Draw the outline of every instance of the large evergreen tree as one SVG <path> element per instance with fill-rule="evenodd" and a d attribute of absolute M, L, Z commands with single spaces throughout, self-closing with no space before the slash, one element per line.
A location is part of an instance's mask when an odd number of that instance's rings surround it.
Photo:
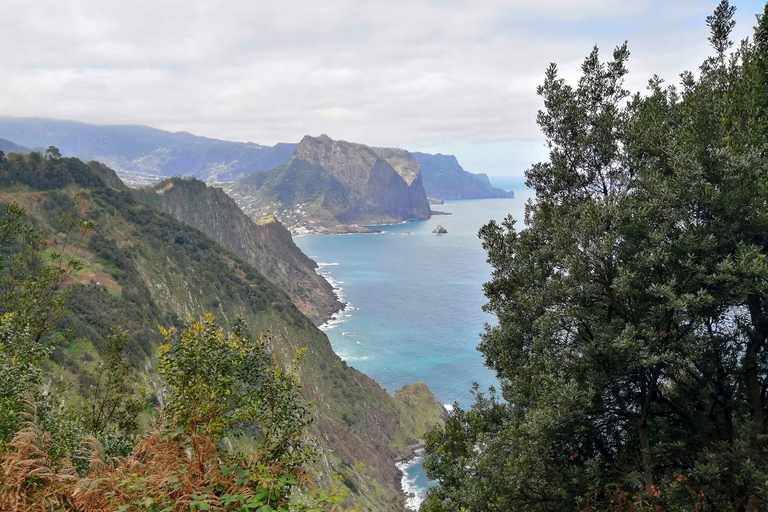
<path fill-rule="evenodd" d="M 432 432 L 428 440 L 426 469 L 442 486 L 431 491 L 424 510 L 646 510 L 758 510 L 768 508 L 766 432 L 768 397 L 768 24 L 768 5 L 755 30 L 755 35 L 728 58 L 733 8 L 724 0 L 707 20 L 717 56 L 704 61 L 698 77 L 684 72 L 680 90 L 651 79 L 648 94 L 629 98 L 622 86 L 628 52 L 625 44 L 615 50 L 611 62 L 601 63 L 596 48 L 582 66 L 582 77 L 575 87 L 565 84 L 552 64 L 539 91 L 545 104 L 537 119 L 550 146 L 550 159 L 527 170 L 528 186 L 536 190 L 536 201 L 527 205 L 524 229 L 518 230 L 513 218 L 484 226 L 480 234 L 495 272 L 485 287 L 487 310 L 498 317 L 498 325 L 488 328 L 479 347 L 501 382 L 501 397 L 481 395 L 470 411 L 456 410 L 443 429 Z"/>

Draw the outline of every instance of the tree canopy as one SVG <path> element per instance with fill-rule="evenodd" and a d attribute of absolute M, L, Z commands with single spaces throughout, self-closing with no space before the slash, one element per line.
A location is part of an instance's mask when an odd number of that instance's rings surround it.
<path fill-rule="evenodd" d="M 455 409 L 446 425 L 428 435 L 426 470 L 442 486 L 432 489 L 422 511 L 590 510 L 760 510 L 768 507 L 768 462 L 766 420 L 768 405 L 768 26 L 768 4 L 752 36 L 728 56 L 734 8 L 723 0 L 707 21 L 716 55 L 702 63 L 698 75 L 682 73 L 680 87 L 666 86 L 658 76 L 650 80 L 647 93 L 631 95 L 622 87 L 629 53 L 626 44 L 617 47 L 608 63 L 601 61 L 596 47 L 583 63 L 581 77 L 575 87 L 566 83 L 551 64 L 538 91 L 545 104 L 537 119 L 550 149 L 549 161 L 534 165 L 525 173 L 537 199 L 527 205 L 523 230 L 511 216 L 500 224 L 491 221 L 479 232 L 494 272 L 484 289 L 489 302 L 484 308 L 498 317 L 498 324 L 487 328 L 479 348 L 500 380 L 500 395 L 478 393 L 472 410 Z"/>

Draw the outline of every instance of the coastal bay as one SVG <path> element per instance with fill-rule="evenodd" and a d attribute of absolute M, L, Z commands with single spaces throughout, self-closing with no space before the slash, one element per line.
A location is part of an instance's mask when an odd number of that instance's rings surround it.
<path fill-rule="evenodd" d="M 511 199 L 452 200 L 439 207 L 452 214 L 438 218 L 449 234 L 439 236 L 432 234 L 438 219 L 375 227 L 381 234 L 317 235 L 294 238 L 302 251 L 320 264 L 320 271 L 336 287 L 340 299 L 348 305 L 323 327 L 337 353 L 351 365 L 372 377 L 391 393 L 403 385 L 419 381 L 426 382 L 437 398 L 449 408 L 456 401 L 463 407 L 469 407 L 473 400 L 469 391 L 474 381 L 484 389 L 496 382 L 493 372 L 484 366 L 482 356 L 476 349 L 484 324 L 494 322 L 494 317 L 481 311 L 485 300 L 481 285 L 489 279 L 491 270 L 477 235 L 479 228 L 493 218 L 499 222 L 510 213 L 522 224 L 525 204 L 533 192 L 523 188 Z M 408 466 L 409 486 L 415 490 L 427 488 L 427 481 L 419 464 Z"/>

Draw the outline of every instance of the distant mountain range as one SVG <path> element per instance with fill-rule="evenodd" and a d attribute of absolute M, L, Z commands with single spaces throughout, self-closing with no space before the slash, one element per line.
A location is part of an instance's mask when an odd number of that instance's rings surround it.
<path fill-rule="evenodd" d="M 174 133 L 144 126 L 126 125 L 94 125 L 77 122 L 35 118 L 0 117 L 0 139 L 0 151 L 26 152 L 31 148 L 45 149 L 49 146 L 56 146 L 64 156 L 74 156 L 84 160 L 96 160 L 104 163 L 115 170 L 124 182 L 131 186 L 153 184 L 172 176 L 191 176 L 208 183 L 229 182 L 238 181 L 257 172 L 273 169 L 285 164 L 293 155 L 298 147 L 297 143 L 280 143 L 273 146 L 211 139 L 182 132 Z M 428 197 L 447 199 L 472 199 L 511 196 L 506 192 L 492 186 L 486 175 L 469 173 L 462 168 L 454 156 L 411 153 L 420 166 L 424 190 Z"/>
<path fill-rule="evenodd" d="M 285 162 L 295 152 L 296 144 L 278 144 L 274 146 L 266 146 L 253 143 L 232 142 L 196 136 L 185 132 L 174 133 L 145 126 L 127 125 L 94 125 L 77 122 L 35 118 L 0 117 L 0 137 L 21 145 L 36 148 L 57 147 L 64 156 L 73 156 L 85 161 L 94 160 L 101 162 L 116 170 L 119 176 L 130 185 L 150 184 L 171 176 L 192 176 L 207 182 L 236 181 L 255 172 L 271 169 Z"/>
<path fill-rule="evenodd" d="M 7 140 L 0 138 L 0 151 L 3 151 L 5 153 L 13 152 L 22 153 L 26 153 L 32 151 L 32 149 L 24 147 Z"/>

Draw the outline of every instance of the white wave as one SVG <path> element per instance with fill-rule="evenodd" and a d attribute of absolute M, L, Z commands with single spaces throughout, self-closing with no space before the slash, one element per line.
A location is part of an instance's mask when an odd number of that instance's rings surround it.
<path fill-rule="evenodd" d="M 395 464 L 401 474 L 401 486 L 402 490 L 405 495 L 405 505 L 407 510 L 417 511 L 426 497 L 426 490 L 418 487 L 416 484 L 415 478 L 411 478 L 408 473 L 408 469 L 424 460 L 422 449 L 416 451 L 416 457 L 406 460 L 398 462 Z"/>
<path fill-rule="evenodd" d="M 323 332 L 336 328 L 340 324 L 346 322 L 351 315 L 346 312 L 345 314 L 343 310 L 336 313 L 329 319 L 318 327 Z M 341 298 L 338 299 L 341 300 Z"/>
<path fill-rule="evenodd" d="M 449 412 L 453 411 L 454 409 L 454 408 L 453 404 L 444 404 L 444 408 Z"/>
<path fill-rule="evenodd" d="M 337 355 L 344 361 L 365 361 L 370 359 L 370 357 L 368 356 L 352 356 L 342 353 L 337 352 Z"/>
<path fill-rule="evenodd" d="M 321 268 L 327 266 L 338 266 L 341 264 L 337 262 L 317 262 L 318 266 Z"/>
<path fill-rule="evenodd" d="M 337 299 L 341 302 L 345 304 L 345 307 L 349 305 L 346 302 L 342 287 L 340 286 L 344 282 L 338 280 L 333 277 L 330 271 L 326 271 L 322 270 L 323 267 L 328 266 L 338 266 L 340 263 L 318 263 L 319 267 L 316 272 L 324 278 L 331 286 Z M 320 330 L 325 330 L 322 325 Z"/>

